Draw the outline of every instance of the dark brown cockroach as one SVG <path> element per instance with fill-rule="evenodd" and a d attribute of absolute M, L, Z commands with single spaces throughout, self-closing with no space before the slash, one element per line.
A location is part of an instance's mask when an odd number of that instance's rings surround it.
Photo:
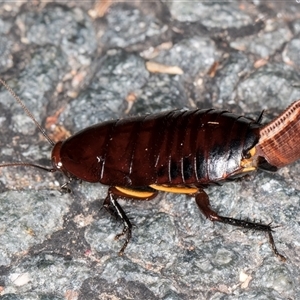
<path fill-rule="evenodd" d="M 211 109 L 199 110 L 177 110 L 150 115 L 106 122 L 89 127 L 75 134 L 64 141 L 54 144 L 14 92 L 0 78 L 0 81 L 24 109 L 53 147 L 51 156 L 52 168 L 46 168 L 35 164 L 18 162 L 1 164 L 0 167 L 17 166 L 32 166 L 52 172 L 58 171 L 63 173 L 70 181 L 76 179 L 110 186 L 103 205 L 106 210 L 123 222 L 124 230 L 115 237 L 127 236 L 120 251 L 122 255 L 131 237 L 132 224 L 117 201 L 118 198 L 145 200 L 153 199 L 159 191 L 188 194 L 194 197 L 199 208 L 209 220 L 266 232 L 274 252 L 280 259 L 286 260 L 277 250 L 273 239 L 271 226 L 222 216 L 218 215 L 210 206 L 208 196 L 203 189 L 210 185 L 217 184 L 240 177 L 259 168 L 270 171 L 274 171 L 300 158 L 299 147 L 293 147 L 300 144 L 299 125 L 300 100 L 291 105 L 277 118 L 266 126 L 261 126 L 260 119 L 256 121 L 224 111 Z"/>

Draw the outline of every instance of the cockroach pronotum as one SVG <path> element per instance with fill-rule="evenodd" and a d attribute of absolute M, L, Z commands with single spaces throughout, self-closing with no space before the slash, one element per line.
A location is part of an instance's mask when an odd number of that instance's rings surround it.
<path fill-rule="evenodd" d="M 19 166 L 33 166 L 50 172 L 61 171 L 68 179 L 68 183 L 64 184 L 65 189 L 71 180 L 81 180 L 93 183 L 101 183 L 109 186 L 108 193 L 103 204 L 104 208 L 123 223 L 124 227 L 122 232 L 116 236 L 116 240 L 125 235 L 125 241 L 119 253 L 122 256 L 131 238 L 132 224 L 116 199 L 121 198 L 147 200 L 153 199 L 160 191 L 187 194 L 194 197 L 201 212 L 210 220 L 237 226 L 267 232 L 273 252 L 282 260 L 286 259 L 277 251 L 273 238 L 271 224 L 262 224 L 218 215 L 210 206 L 209 198 L 203 189 L 210 185 L 217 184 L 243 176 L 258 169 L 274 172 L 279 168 L 291 163 L 300 158 L 300 149 L 294 146 L 300 144 L 299 126 L 300 100 L 293 103 L 273 121 L 265 126 L 261 125 L 261 116 L 254 120 L 228 112 L 213 109 L 175 110 L 156 114 L 104 122 L 84 129 L 62 142 L 54 143 L 34 118 L 21 100 L 1 78 L 0 81 L 21 106 L 53 147 L 51 156 L 52 168 L 24 162 L 2 163 L 0 167 Z"/>

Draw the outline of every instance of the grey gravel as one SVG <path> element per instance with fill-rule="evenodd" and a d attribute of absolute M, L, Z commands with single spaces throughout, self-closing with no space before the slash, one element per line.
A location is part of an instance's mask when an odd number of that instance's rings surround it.
<path fill-rule="evenodd" d="M 266 58 L 274 54 L 278 50 L 287 42 L 293 37 L 288 27 L 285 23 L 278 22 L 274 22 L 270 20 L 266 22 L 266 26 L 263 32 L 259 33 L 257 36 L 241 38 L 231 42 L 231 46 L 236 49 L 252 53 L 260 56 L 261 57 Z"/>
<path fill-rule="evenodd" d="M 172 16 L 178 20 L 182 22 L 192 22 L 199 21 L 208 27 L 214 28 L 216 27 L 225 28 L 234 26 L 235 27 L 241 27 L 245 25 L 249 24 L 253 22 L 252 18 L 244 12 L 238 9 L 237 1 L 232 1 L 232 3 L 227 2 L 215 1 L 211 3 L 207 2 L 202 3 L 195 1 L 186 2 L 180 1 L 166 1 L 170 9 Z"/>
<path fill-rule="evenodd" d="M 125 5 L 120 5 L 112 6 L 109 13 L 106 17 L 107 27 L 101 38 L 101 42 L 105 48 L 109 48 L 118 47 L 122 48 L 137 47 L 143 47 L 142 44 L 147 45 L 149 39 L 157 43 L 162 35 L 162 37 L 169 31 L 169 26 L 161 22 L 161 21 L 150 14 L 143 13 L 140 9 L 134 8 L 130 5 L 123 4 Z M 154 40 L 158 39 L 158 41 Z"/>
<path fill-rule="evenodd" d="M 172 49 L 163 51 L 154 59 L 159 62 L 164 64 L 177 66 L 181 67 L 184 72 L 189 76 L 194 76 L 200 73 L 206 73 L 213 63 L 220 58 L 220 54 L 215 44 L 211 39 L 204 37 L 196 37 L 198 36 L 192 38 L 183 40 L 178 43 L 172 47 Z M 185 53 L 183 58 L 179 53 Z"/>
<path fill-rule="evenodd" d="M 48 44 L 52 44 L 60 47 L 67 55 L 70 65 L 75 69 L 91 64 L 91 60 L 97 47 L 96 33 L 93 26 L 92 21 L 82 9 L 75 7 L 73 9 L 67 10 L 59 6 L 49 6 L 40 12 L 28 12 L 21 14 L 17 17 L 16 22 L 22 32 L 21 38 L 25 39 L 26 43 L 44 46 Z"/>

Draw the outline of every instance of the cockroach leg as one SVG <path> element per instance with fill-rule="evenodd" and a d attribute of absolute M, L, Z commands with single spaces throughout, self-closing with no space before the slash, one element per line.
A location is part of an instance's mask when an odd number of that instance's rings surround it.
<path fill-rule="evenodd" d="M 117 187 L 110 187 L 108 190 L 108 195 L 104 201 L 103 206 L 111 215 L 122 222 L 124 226 L 123 231 L 115 236 L 116 241 L 117 240 L 126 234 L 126 239 L 124 244 L 119 252 L 119 255 L 122 256 L 132 236 L 132 225 L 129 219 L 124 211 L 120 205 L 117 201 L 118 198 L 121 198 L 137 200 L 150 200 L 157 196 L 158 192 L 150 187 L 131 188 Z"/>
<path fill-rule="evenodd" d="M 254 230 L 267 232 L 272 249 L 274 253 L 280 260 L 284 261 L 287 259 L 279 253 L 275 245 L 274 240 L 272 234 L 272 228 L 269 223 L 268 225 L 264 224 L 247 221 L 226 217 L 220 216 L 211 208 L 208 195 L 202 190 L 200 190 L 195 194 L 195 199 L 198 206 L 201 211 L 209 220 L 223 223 L 248 229 L 252 229 Z"/>
<path fill-rule="evenodd" d="M 119 234 L 117 234 L 115 238 L 116 240 L 125 235 L 126 235 L 125 243 L 124 244 L 119 252 L 119 255 L 122 256 L 131 238 L 132 234 L 131 229 L 132 229 L 132 225 L 129 219 L 124 211 L 117 201 L 117 196 L 113 193 L 113 189 L 109 188 L 107 197 L 104 201 L 103 206 L 108 212 L 118 220 L 122 221 L 124 226 L 123 231 Z"/>
<path fill-rule="evenodd" d="M 66 193 L 67 194 L 71 193 L 71 189 L 68 187 L 69 183 L 70 182 L 67 182 L 65 183 L 60 186 L 61 190 L 62 193 Z"/>
<path fill-rule="evenodd" d="M 274 239 L 273 238 L 272 233 L 270 230 L 268 233 L 269 240 L 269 244 L 270 242 L 273 251 L 276 256 L 283 262 L 287 261 L 286 260 L 286 257 L 285 257 L 279 253 L 275 245 Z"/>
<path fill-rule="evenodd" d="M 62 194 L 63 193 L 71 193 L 72 191 L 69 187 L 69 186 L 74 179 L 75 178 L 69 177 L 68 180 L 69 181 L 67 181 L 60 186 Z"/>

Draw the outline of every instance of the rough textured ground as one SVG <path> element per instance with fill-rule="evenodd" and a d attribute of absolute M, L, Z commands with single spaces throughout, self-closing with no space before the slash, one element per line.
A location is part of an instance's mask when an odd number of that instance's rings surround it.
<path fill-rule="evenodd" d="M 183 2 L 175 1 L 142 2 L 77 1 L 42 3 L 36 0 L 30 3 L 10 2 L 0 4 L 0 74 L 23 100 L 37 119 L 55 140 L 63 139 L 68 135 L 97 122 L 138 114 L 151 113 L 176 108 L 212 107 L 229 110 L 255 118 L 266 108 L 265 121 L 270 120 L 300 96 L 300 1 L 279 1 Z M 74 183 L 71 194 L 61 194 L 59 186 L 67 180 L 58 174 L 52 174 L 29 168 L 0 168 L 0 299 L 177 299 L 300 299 L 300 240 L 299 205 L 300 163 L 296 163 L 273 174 L 259 172 L 242 180 L 207 189 L 213 206 L 222 215 L 276 224 L 274 236 L 278 248 L 287 258 L 287 263 L 282 263 L 273 255 L 265 235 L 209 222 L 199 212 L 193 199 L 185 196 L 161 193 L 155 200 L 148 202 L 121 202 L 135 224 L 132 240 L 122 258 L 117 255 L 123 241 L 115 242 L 114 237 L 122 228 L 101 207 L 107 188 L 99 184 Z M 1 161 L 32 161 L 49 166 L 51 148 L 12 97 L 2 88 L 0 92 L 0 139 Z M 154 62 L 172 67 L 160 66 L 160 72 L 154 72 Z"/>

